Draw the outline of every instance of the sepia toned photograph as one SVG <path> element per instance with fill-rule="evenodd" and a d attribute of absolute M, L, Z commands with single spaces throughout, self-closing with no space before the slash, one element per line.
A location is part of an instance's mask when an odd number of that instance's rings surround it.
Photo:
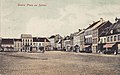
<path fill-rule="evenodd" d="M 0 0 L 0 75 L 120 75 L 120 0 Z"/>

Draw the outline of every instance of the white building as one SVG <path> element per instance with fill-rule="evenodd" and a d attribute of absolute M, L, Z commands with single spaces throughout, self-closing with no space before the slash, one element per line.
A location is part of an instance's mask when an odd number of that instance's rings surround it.
<path fill-rule="evenodd" d="M 25 52 L 30 52 L 30 47 L 32 46 L 33 40 L 32 35 L 30 34 L 21 34 L 22 44 L 22 51 Z"/>
<path fill-rule="evenodd" d="M 31 50 L 34 52 L 40 52 L 42 50 L 49 50 L 49 47 L 50 43 L 48 39 L 43 37 L 33 37 L 33 46 L 31 47 L 35 48 Z"/>

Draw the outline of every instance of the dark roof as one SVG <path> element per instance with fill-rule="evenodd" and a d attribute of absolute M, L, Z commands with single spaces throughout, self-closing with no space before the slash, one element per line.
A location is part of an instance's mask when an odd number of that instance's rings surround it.
<path fill-rule="evenodd" d="M 49 37 L 49 39 L 54 38 L 57 36 L 53 35 Z"/>
<path fill-rule="evenodd" d="M 58 40 L 57 40 L 54 42 L 59 44 L 62 43 L 62 40 L 60 39 Z"/>
<path fill-rule="evenodd" d="M 46 42 L 51 42 L 46 38 L 42 37 L 44 38 L 38 37 L 33 37 L 33 42 L 44 42 L 45 40 L 46 39 Z"/>
<path fill-rule="evenodd" d="M 14 44 L 14 39 L 2 39 L 1 45 L 2 44 Z"/>
<path fill-rule="evenodd" d="M 114 25 L 112 24 L 108 27 L 107 27 L 101 32 L 100 36 L 107 36 Z"/>
<path fill-rule="evenodd" d="M 22 41 L 22 39 L 14 39 L 14 41 Z"/>
<path fill-rule="evenodd" d="M 118 21 L 113 24 L 112 24 L 108 27 L 107 27 L 102 31 L 101 36 L 104 36 L 111 35 L 111 30 L 115 30 L 119 28 L 120 30 L 120 20 L 118 20 Z M 114 33 L 114 32 L 113 31 L 113 33 Z"/>
<path fill-rule="evenodd" d="M 103 23 L 96 27 L 95 29 L 98 29 L 99 28 L 105 24 L 107 23 L 105 22 L 103 22 Z"/>
<path fill-rule="evenodd" d="M 109 21 L 107 21 L 100 24 L 100 25 L 95 28 L 96 29 L 98 29 L 103 26 L 107 24 L 111 24 L 109 25 L 113 24 Z"/>
<path fill-rule="evenodd" d="M 70 40 L 70 36 L 66 36 L 66 38 L 65 36 L 63 40 Z"/>
<path fill-rule="evenodd" d="M 116 23 L 114 23 L 114 27 L 111 29 L 116 29 L 120 28 L 120 22 L 119 21 Z"/>
<path fill-rule="evenodd" d="M 58 34 L 55 35 L 53 35 L 49 37 L 49 39 L 54 38 L 61 38 L 63 37 Z"/>
<path fill-rule="evenodd" d="M 119 20 L 116 22 L 111 26 L 110 27 L 107 33 L 106 34 L 106 35 L 110 35 L 111 34 L 111 30 L 113 30 L 120 29 L 120 20 Z M 114 32 L 113 31 L 113 33 L 114 33 Z"/>
<path fill-rule="evenodd" d="M 95 25 L 101 21 L 96 21 L 98 22 L 94 22 L 93 24 L 86 28 L 87 29 L 91 28 Z"/>

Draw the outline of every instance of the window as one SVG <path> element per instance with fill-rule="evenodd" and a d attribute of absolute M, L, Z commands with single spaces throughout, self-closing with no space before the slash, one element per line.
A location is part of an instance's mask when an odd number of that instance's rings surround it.
<path fill-rule="evenodd" d="M 111 36 L 111 43 L 113 40 L 113 36 Z"/>
<path fill-rule="evenodd" d="M 114 37 L 114 41 L 116 41 L 117 37 L 115 35 Z"/>
<path fill-rule="evenodd" d="M 107 37 L 107 42 L 109 42 L 109 37 Z"/>
<path fill-rule="evenodd" d="M 41 43 L 39 43 L 39 46 L 41 46 Z"/>
<path fill-rule="evenodd" d="M 35 43 L 34 44 L 35 46 Z"/>
<path fill-rule="evenodd" d="M 106 38 L 104 38 L 104 43 L 106 43 Z"/>

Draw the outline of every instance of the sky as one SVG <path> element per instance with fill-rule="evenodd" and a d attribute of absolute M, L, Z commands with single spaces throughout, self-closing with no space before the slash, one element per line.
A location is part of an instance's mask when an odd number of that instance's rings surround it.
<path fill-rule="evenodd" d="M 47 37 L 56 34 L 60 34 L 61 36 L 65 36 L 75 32 L 79 30 L 77 29 L 81 29 L 86 28 L 95 21 L 97 21 L 101 18 L 102 18 L 106 21 L 109 20 L 112 22 L 114 22 L 114 20 L 116 17 L 120 17 L 120 0 L 0 0 L 0 37 L 20 37 L 21 34 L 31 34 L 34 36 L 41 36 L 39 37 L 45 36 Z M 19 6 L 21 5 L 26 5 L 24 6 Z"/>

